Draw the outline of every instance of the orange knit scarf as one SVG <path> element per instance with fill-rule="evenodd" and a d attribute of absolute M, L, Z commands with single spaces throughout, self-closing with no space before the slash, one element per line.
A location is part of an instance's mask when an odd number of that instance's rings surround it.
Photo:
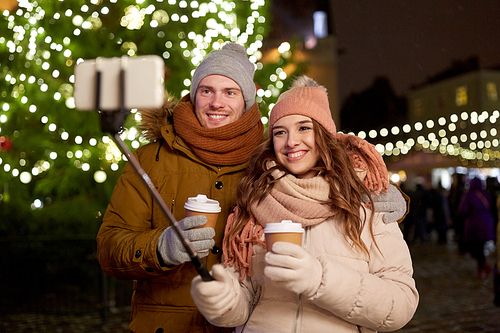
<path fill-rule="evenodd" d="M 250 154 L 263 140 L 263 125 L 261 121 L 261 115 L 256 103 L 238 120 L 234 122 L 224 126 L 212 129 L 205 128 L 201 126 L 195 114 L 194 106 L 190 101 L 189 93 L 181 99 L 173 114 L 174 126 L 176 132 L 190 147 L 200 159 L 207 163 L 215 165 L 235 165 L 247 162 Z"/>

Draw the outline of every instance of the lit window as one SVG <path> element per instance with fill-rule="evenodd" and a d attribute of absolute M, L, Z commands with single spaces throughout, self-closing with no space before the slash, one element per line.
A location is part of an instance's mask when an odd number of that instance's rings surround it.
<path fill-rule="evenodd" d="M 492 82 L 488 82 L 486 85 L 487 95 L 489 100 L 493 101 L 497 101 L 498 99 L 496 84 Z"/>
<path fill-rule="evenodd" d="M 467 105 L 468 101 L 467 90 L 467 86 L 461 86 L 456 89 L 456 95 L 455 99 L 456 105 L 460 107 L 461 106 Z"/>

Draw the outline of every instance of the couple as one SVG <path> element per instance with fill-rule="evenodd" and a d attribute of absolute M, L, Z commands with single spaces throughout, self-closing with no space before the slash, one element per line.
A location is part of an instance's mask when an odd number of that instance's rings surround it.
<path fill-rule="evenodd" d="M 127 165 L 116 187 L 97 237 L 99 262 L 104 271 L 114 277 L 135 280 L 130 329 L 135 332 L 225 332 L 220 326 L 247 326 L 255 331 L 289 331 L 287 325 L 297 325 L 298 331 L 317 330 L 394 330 L 404 325 L 414 313 L 418 299 L 413 280 L 410 257 L 397 225 L 394 221 L 403 216 L 396 211 L 405 209 L 391 185 L 387 194 L 387 174 L 381 158 L 371 145 L 355 137 L 336 134 L 325 91 L 306 77 L 299 80 L 298 86 L 283 94 L 271 113 L 270 140 L 262 144 L 263 128 L 255 101 L 254 66 L 247 59 L 244 48 L 228 43 L 223 49 L 211 52 L 194 72 L 190 94 L 177 103 L 171 102 L 162 110 L 143 111 L 148 138 L 155 141 L 138 149 L 135 154 L 197 250 L 210 249 L 203 259 L 217 281 L 204 283 L 195 279 L 191 290 L 191 282 L 197 274 L 175 234 L 131 166 Z M 275 222 L 281 220 L 293 213 L 292 219 L 306 227 L 305 249 L 278 242 L 266 255 L 262 245 L 261 229 L 269 219 Z M 219 201 L 222 207 L 233 207 L 236 201 L 237 209 L 226 224 L 229 211 L 221 212 L 215 228 L 192 229 L 207 222 L 203 217 L 184 218 L 183 202 L 199 193 Z M 227 268 L 217 265 L 223 258 L 229 264 Z M 367 209 L 366 200 L 376 213 Z M 248 165 L 250 170 L 242 180 Z M 193 299 L 203 315 L 194 306 Z"/>

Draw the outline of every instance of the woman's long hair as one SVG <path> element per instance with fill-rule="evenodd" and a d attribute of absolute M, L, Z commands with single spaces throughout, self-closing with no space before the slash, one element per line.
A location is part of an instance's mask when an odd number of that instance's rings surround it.
<path fill-rule="evenodd" d="M 368 250 L 361 238 L 361 233 L 366 222 L 366 213 L 362 219 L 360 208 L 365 209 L 363 197 L 367 197 L 372 208 L 373 203 L 368 189 L 356 173 L 347 153 L 348 149 L 345 144 L 323 128 L 319 123 L 312 119 L 316 145 L 319 150 L 319 160 L 313 170 L 317 170 L 319 174 L 327 180 L 330 186 L 329 194 L 330 204 L 338 218 L 342 221 L 344 229 L 344 235 L 348 241 L 350 240 L 355 248 L 368 254 Z M 291 173 L 280 165 L 276 159 L 271 138 L 258 146 L 250 157 L 249 166 L 245 175 L 237 187 L 237 201 L 238 211 L 233 225 L 226 236 L 225 241 L 234 236 L 238 235 L 253 215 L 250 208 L 252 204 L 261 202 L 269 193 L 278 179 L 273 179 L 272 172 L 277 169 L 289 174 Z M 267 168 L 269 161 L 275 161 L 275 167 Z M 370 220 L 370 231 L 373 237 L 371 215 Z"/>

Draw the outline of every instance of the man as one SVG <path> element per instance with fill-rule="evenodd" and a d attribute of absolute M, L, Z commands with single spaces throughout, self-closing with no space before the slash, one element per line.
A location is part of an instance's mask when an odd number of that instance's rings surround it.
<path fill-rule="evenodd" d="M 246 168 L 249 155 L 263 140 L 263 127 L 259 110 L 255 101 L 254 66 L 248 59 L 242 46 L 229 43 L 220 50 L 212 51 L 197 68 L 193 77 L 190 94 L 182 98 L 178 104 L 174 101 L 166 102 L 165 108 L 160 110 L 144 110 L 142 127 L 151 143 L 137 149 L 134 153 L 191 242 L 208 268 L 221 261 L 221 246 L 226 219 L 235 202 L 237 185 Z M 130 329 L 135 332 L 223 332 L 231 330 L 211 326 L 197 310 L 190 296 L 190 283 L 197 273 L 174 231 L 132 167 L 127 164 L 117 184 L 97 236 L 99 262 L 106 273 L 118 279 L 134 279 L 134 289 Z M 192 229 L 206 224 L 206 217 L 198 216 L 185 218 L 184 203 L 199 193 L 218 201 L 222 208 L 215 229 L 209 228 Z M 391 195 L 388 201 L 395 201 Z"/>
<path fill-rule="evenodd" d="M 200 254 L 208 268 L 221 261 L 221 246 L 224 228 L 228 213 L 235 201 L 235 189 L 245 170 L 249 154 L 263 139 L 263 127 L 259 110 L 255 101 L 254 66 L 248 59 L 244 48 L 236 44 L 228 44 L 222 49 L 211 52 L 197 68 L 192 81 L 191 93 L 180 100 L 177 105 L 171 101 L 161 110 L 143 110 L 143 127 L 149 140 L 153 142 L 138 149 L 134 153 L 169 207 L 197 251 L 211 249 Z M 117 184 L 97 237 L 99 261 L 103 270 L 111 276 L 121 279 L 134 279 L 134 290 L 130 328 L 134 332 L 212 332 L 224 331 L 208 324 L 196 309 L 190 295 L 190 283 L 197 273 L 168 222 L 132 167 L 127 164 Z M 184 218 L 185 212 L 183 206 L 187 199 L 202 193 L 220 202 L 222 209 L 215 228 L 188 229 L 205 224 L 207 218 L 201 217 Z"/>

